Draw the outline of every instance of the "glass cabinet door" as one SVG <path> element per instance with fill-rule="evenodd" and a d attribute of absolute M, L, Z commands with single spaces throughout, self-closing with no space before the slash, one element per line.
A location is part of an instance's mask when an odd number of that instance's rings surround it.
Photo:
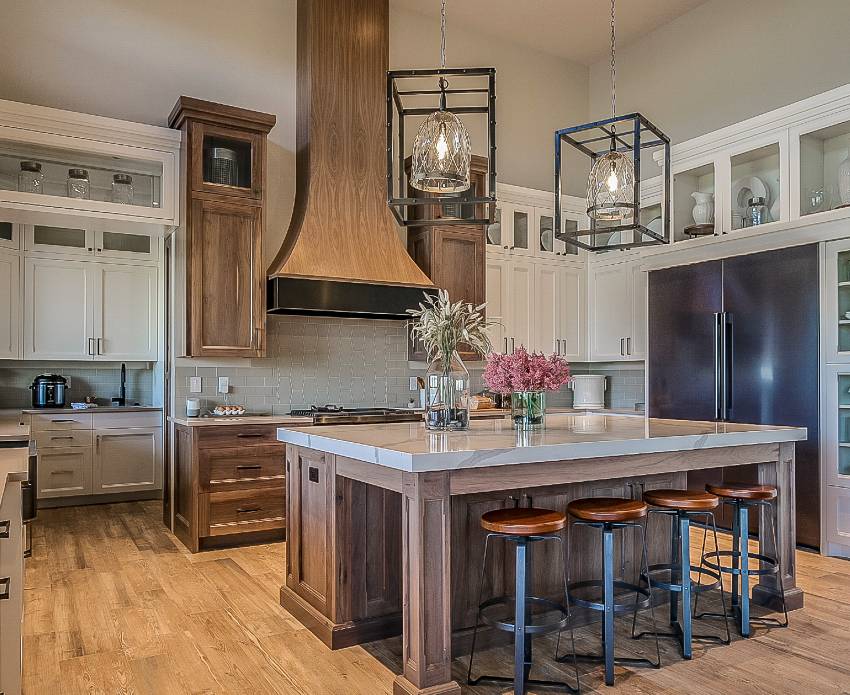
<path fill-rule="evenodd" d="M 102 257 L 121 258 L 152 258 L 156 256 L 156 246 L 152 237 L 142 234 L 111 232 L 99 232 L 97 236 L 97 254 Z"/>
<path fill-rule="evenodd" d="M 778 142 L 731 156 L 731 218 L 730 222 L 732 231 L 781 220 L 780 181 L 780 146 Z"/>
<path fill-rule="evenodd" d="M 261 186 L 262 176 L 262 137 L 252 134 L 200 123 L 192 123 L 192 188 L 197 191 L 252 198 L 260 198 L 262 194 Z"/>
<path fill-rule="evenodd" d="M 511 242 L 508 249 L 513 253 L 529 255 L 533 255 L 534 245 L 532 233 L 534 222 L 534 209 L 531 207 L 519 206 L 514 206 L 512 211 L 511 228 Z"/>
<path fill-rule="evenodd" d="M 9 248 L 16 249 L 18 248 L 18 244 L 15 226 L 9 222 L 0 222 L 0 248 Z"/>
<path fill-rule="evenodd" d="M 49 226 L 45 225 L 36 225 L 26 228 L 26 250 L 35 251 L 53 252 L 67 254 L 92 255 L 95 251 L 95 244 L 94 233 L 85 229 Z"/>

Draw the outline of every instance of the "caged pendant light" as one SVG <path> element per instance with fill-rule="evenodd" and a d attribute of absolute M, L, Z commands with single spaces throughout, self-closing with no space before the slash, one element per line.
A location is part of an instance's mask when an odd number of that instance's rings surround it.
<path fill-rule="evenodd" d="M 615 0 L 611 0 L 610 25 L 611 55 L 611 118 L 558 130 L 555 134 L 555 221 L 557 238 L 574 246 L 592 251 L 630 248 L 667 242 L 669 226 L 670 156 L 670 139 L 640 113 L 616 116 L 616 15 Z M 592 160 L 586 188 L 586 211 L 591 224 L 589 229 L 566 231 L 561 227 L 561 154 L 563 142 L 568 144 Z M 640 223 L 640 163 L 642 149 L 663 147 L 665 164 L 662 176 L 662 205 L 663 227 L 662 233 L 651 230 Z M 598 150 L 600 144 L 605 145 L 604 149 Z"/>
<path fill-rule="evenodd" d="M 413 187 L 426 192 L 435 193 L 456 193 L 466 191 L 470 186 L 471 143 L 468 132 L 462 121 L 454 114 L 446 109 L 446 90 L 449 84 L 442 75 L 438 81 L 440 96 L 439 109 L 426 118 L 420 127 L 413 144 L 410 182 Z M 441 0 L 441 70 L 445 70 L 446 62 L 446 0 Z"/>

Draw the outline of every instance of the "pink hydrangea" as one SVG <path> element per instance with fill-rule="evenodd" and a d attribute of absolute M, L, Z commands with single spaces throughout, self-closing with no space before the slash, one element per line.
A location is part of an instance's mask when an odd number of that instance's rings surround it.
<path fill-rule="evenodd" d="M 520 391 L 555 391 L 569 381 L 570 371 L 567 361 L 553 354 L 548 357 L 541 353 L 529 353 L 523 346 L 511 354 L 490 353 L 487 358 L 487 364 L 483 376 L 485 384 L 495 392 L 503 394 Z"/>

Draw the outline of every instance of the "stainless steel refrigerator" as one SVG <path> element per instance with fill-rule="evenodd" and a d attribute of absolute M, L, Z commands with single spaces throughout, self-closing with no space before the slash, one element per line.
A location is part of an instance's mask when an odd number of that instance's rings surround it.
<path fill-rule="evenodd" d="M 819 291 L 817 244 L 801 246 L 650 272 L 649 277 L 648 327 L 648 410 L 651 417 L 801 426 L 808 427 L 808 439 L 796 446 L 796 506 L 798 543 L 816 548 L 819 544 L 819 456 L 818 447 L 819 401 L 818 393 Z M 690 473 L 688 488 L 701 489 L 708 480 L 756 481 L 754 465 Z"/>

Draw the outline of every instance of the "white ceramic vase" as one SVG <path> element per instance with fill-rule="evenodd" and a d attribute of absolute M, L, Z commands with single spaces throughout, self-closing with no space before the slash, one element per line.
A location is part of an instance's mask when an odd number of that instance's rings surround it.
<path fill-rule="evenodd" d="M 712 224 L 714 217 L 713 193 L 692 192 L 692 196 L 696 203 L 692 211 L 693 219 L 696 224 Z"/>
<path fill-rule="evenodd" d="M 838 170 L 838 187 L 841 203 L 845 205 L 850 203 L 850 150 L 848 150 L 848 156 L 840 163 Z"/>

